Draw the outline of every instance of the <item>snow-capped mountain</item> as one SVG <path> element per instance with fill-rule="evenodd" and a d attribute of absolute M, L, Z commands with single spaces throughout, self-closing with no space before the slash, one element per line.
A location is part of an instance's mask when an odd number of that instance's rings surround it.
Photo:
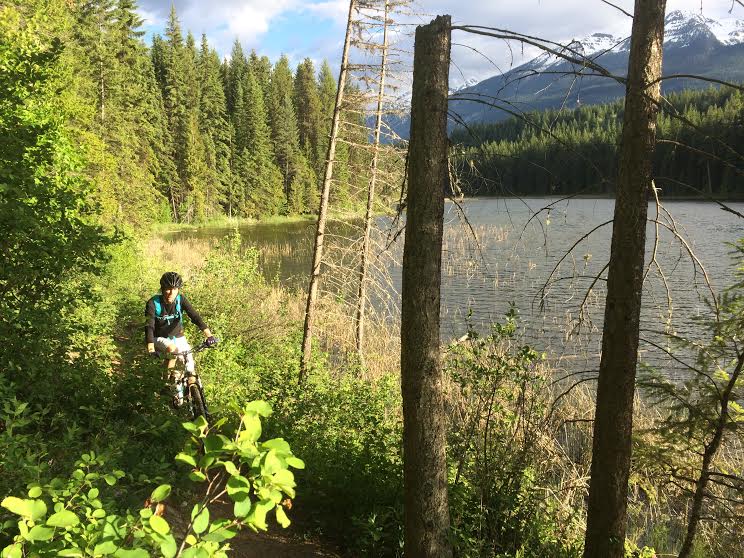
<path fill-rule="evenodd" d="M 577 68 L 563 58 L 545 52 L 528 62 L 503 74 L 495 76 L 458 90 L 457 95 L 461 99 L 470 93 L 477 94 L 481 100 L 488 96 L 507 102 L 512 106 L 525 111 L 561 107 L 572 108 L 582 104 L 596 104 L 610 101 L 624 96 L 624 87 L 616 81 L 595 75 L 586 70 L 577 76 Z M 744 82 L 744 20 L 715 20 L 694 12 L 672 11 L 665 17 L 664 74 L 694 74 L 736 82 Z M 613 75 L 625 76 L 631 39 L 598 32 L 580 39 L 566 42 L 562 48 L 564 53 L 576 58 L 586 57 L 601 65 Z M 509 116 L 501 110 L 462 100 L 453 100 L 450 107 L 467 122 L 486 122 L 500 120 Z M 691 88 L 704 88 L 710 86 L 709 82 L 682 78 L 666 80 L 662 84 L 665 92 Z"/>
<path fill-rule="evenodd" d="M 698 46 L 701 41 L 716 42 L 722 45 L 733 45 L 744 43 L 744 20 L 731 19 L 725 20 L 715 20 L 693 12 L 677 10 L 665 15 L 665 35 L 664 42 L 665 50 Z M 630 45 L 630 38 L 597 32 L 578 40 L 569 41 L 562 50 L 568 54 L 576 54 L 595 59 L 606 54 L 628 52 Z M 517 69 L 541 70 L 562 63 L 562 59 L 549 53 L 544 53 Z"/>

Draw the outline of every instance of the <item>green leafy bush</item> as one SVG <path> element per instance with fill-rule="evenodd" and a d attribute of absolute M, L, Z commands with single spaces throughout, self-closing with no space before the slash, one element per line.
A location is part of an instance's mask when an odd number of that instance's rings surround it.
<path fill-rule="evenodd" d="M 125 475 L 124 471 L 103 472 L 104 460 L 92 452 L 83 455 L 68 480 L 57 478 L 44 485 L 34 483 L 29 486 L 26 498 L 7 496 L 0 505 L 19 518 L 4 522 L 2 531 L 17 530 L 12 542 L 3 549 L 2 558 L 19 558 L 26 555 L 79 557 L 86 556 L 114 556 L 118 558 L 144 558 L 159 554 L 165 557 L 226 557 L 230 539 L 242 528 L 247 527 L 255 531 L 267 529 L 267 514 L 273 512 L 279 524 L 286 528 L 290 522 L 284 510 L 284 499 L 295 497 L 295 479 L 290 467 L 304 469 L 304 463 L 293 455 L 288 443 L 279 437 L 261 443 L 261 418 L 268 417 L 273 410 L 265 401 L 256 401 L 246 404 L 240 414 L 240 423 L 231 439 L 219 432 L 225 421 L 211 428 L 203 418 L 182 425 L 191 435 L 184 450 L 176 459 L 191 466 L 190 479 L 206 487 L 199 502 L 193 507 L 188 524 L 182 533 L 176 533 L 161 514 L 159 505 L 171 494 L 171 485 L 163 484 L 153 490 L 144 508 L 117 514 L 115 486 Z M 226 495 L 234 502 L 232 518 L 214 518 L 210 516 L 210 505 Z"/>
<path fill-rule="evenodd" d="M 579 555 L 581 526 L 576 513 L 562 500 L 553 495 L 549 487 L 558 481 L 550 467 L 553 439 L 550 435 L 549 377 L 540 367 L 541 355 L 529 346 L 517 344 L 517 312 L 512 308 L 503 324 L 494 324 L 490 333 L 482 337 L 471 329 L 467 341 L 450 346 L 445 367 L 454 385 L 450 397 L 451 429 L 448 449 L 451 466 L 450 501 L 454 542 L 458 555 L 466 557 L 505 556 L 567 558 Z"/>

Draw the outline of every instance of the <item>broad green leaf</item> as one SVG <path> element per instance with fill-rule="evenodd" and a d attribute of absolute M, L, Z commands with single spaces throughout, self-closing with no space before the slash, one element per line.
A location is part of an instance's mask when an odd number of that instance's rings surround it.
<path fill-rule="evenodd" d="M 180 461 L 189 465 L 193 467 L 196 467 L 196 461 L 193 456 L 190 455 L 182 452 L 178 454 L 177 454 L 175 458 L 176 461 Z"/>
<path fill-rule="evenodd" d="M 300 459 L 294 456 L 291 456 L 286 458 L 287 465 L 288 465 L 296 469 L 304 469 L 305 467 L 305 462 Z"/>
<path fill-rule="evenodd" d="M 105 517 L 106 517 L 106 511 L 102 509 L 98 508 L 100 509 L 96 509 L 92 512 L 91 516 L 96 519 L 101 519 Z"/>
<path fill-rule="evenodd" d="M 105 481 L 109 486 L 112 486 L 116 484 L 117 480 L 116 476 L 115 476 L 111 474 L 107 474 L 103 476 Z"/>
<path fill-rule="evenodd" d="M 204 447 L 207 452 L 213 452 L 221 450 L 223 448 L 224 444 L 223 440 L 219 436 L 215 435 L 208 435 L 204 440 Z"/>
<path fill-rule="evenodd" d="M 270 475 L 278 472 L 283 469 L 282 462 L 276 454 L 275 450 L 272 449 L 266 454 L 263 465 L 262 469 L 262 473 Z"/>
<path fill-rule="evenodd" d="M 153 516 L 153 511 L 152 509 L 148 507 L 149 508 L 143 508 L 139 510 L 139 514 L 142 519 L 148 519 Z"/>
<path fill-rule="evenodd" d="M 251 411 L 258 413 L 260 416 L 267 417 L 272 414 L 272 409 L 270 405 L 266 402 L 262 400 L 257 400 L 248 403 L 244 408 L 244 412 L 247 413 Z"/>
<path fill-rule="evenodd" d="M 283 528 L 287 528 L 291 523 L 285 512 L 283 507 L 280 505 L 276 507 L 276 520 Z"/>
<path fill-rule="evenodd" d="M 145 550 L 140 548 L 136 549 L 123 549 L 119 548 L 113 555 L 117 558 L 150 558 L 149 553 Z"/>
<path fill-rule="evenodd" d="M 250 498 L 247 497 L 241 501 L 235 501 L 233 513 L 238 518 L 245 518 L 250 513 L 252 504 Z"/>
<path fill-rule="evenodd" d="M 250 482 L 244 476 L 236 475 L 229 478 L 226 484 L 226 489 L 229 496 L 235 501 L 241 501 L 249 496 L 251 487 Z"/>
<path fill-rule="evenodd" d="M 226 461 L 225 463 L 224 461 L 224 466 L 227 473 L 231 475 L 240 475 L 240 473 L 238 469 L 235 464 L 231 461 Z"/>
<path fill-rule="evenodd" d="M 209 520 L 210 516 L 208 508 L 204 507 L 201 511 L 196 517 L 193 521 L 192 527 L 195 533 L 200 534 L 204 532 L 207 528 L 209 524 Z"/>
<path fill-rule="evenodd" d="M 22 558 L 22 548 L 21 544 L 14 544 L 7 546 L 3 549 L 2 554 L 2 558 Z"/>
<path fill-rule="evenodd" d="M 204 470 L 208 470 L 216 460 L 215 454 L 208 454 L 201 457 L 198 464 L 199 468 Z"/>
<path fill-rule="evenodd" d="M 190 516 L 190 519 L 193 521 L 201 510 L 201 508 L 199 504 L 195 504 L 192 509 Z"/>
<path fill-rule="evenodd" d="M 232 520 L 230 519 L 219 519 L 210 524 L 209 533 L 201 538 L 205 541 L 220 542 L 235 537 L 237 533 L 237 529 Z"/>
<path fill-rule="evenodd" d="M 31 529 L 26 537 L 28 541 L 46 541 L 52 538 L 54 533 L 54 529 L 43 525 L 36 525 Z"/>
<path fill-rule="evenodd" d="M 77 525 L 80 521 L 76 514 L 68 510 L 62 510 L 50 516 L 46 522 L 48 526 L 64 528 Z"/>
<path fill-rule="evenodd" d="M 185 422 L 183 423 L 182 424 L 183 428 L 187 430 L 189 432 L 195 435 L 199 433 L 199 429 L 197 425 L 195 423 L 191 422 Z"/>
<path fill-rule="evenodd" d="M 65 557 L 70 558 L 78 558 L 83 556 L 83 551 L 78 548 L 69 548 L 61 550 L 57 553 L 57 556 Z M 95 549 L 94 552 L 95 554 Z"/>
<path fill-rule="evenodd" d="M 11 496 L 5 498 L 0 502 L 0 506 L 8 509 L 11 513 L 35 520 L 37 520 L 45 516 L 47 512 L 47 506 L 43 500 L 31 499 L 22 499 Z"/>
<path fill-rule="evenodd" d="M 194 421 L 194 423 L 198 429 L 201 437 L 204 437 L 207 430 L 209 426 L 207 420 L 202 416 L 198 416 Z"/>
<path fill-rule="evenodd" d="M 266 515 L 274 507 L 274 503 L 269 500 L 263 500 L 255 504 L 253 511 L 247 519 L 248 522 L 258 529 L 263 530 L 267 530 Z"/>
<path fill-rule="evenodd" d="M 38 498 L 42 493 L 42 488 L 38 486 L 34 486 L 29 489 L 28 494 L 29 498 Z"/>
<path fill-rule="evenodd" d="M 250 413 L 243 416 L 242 420 L 244 425 L 243 430 L 240 434 L 238 440 L 240 445 L 246 441 L 251 443 L 255 443 L 261 435 L 262 429 L 260 420 L 255 413 Z"/>
<path fill-rule="evenodd" d="M 186 544 L 191 545 L 193 545 L 197 543 L 197 540 L 193 534 L 190 534 L 186 536 L 185 540 Z"/>
<path fill-rule="evenodd" d="M 274 474 L 272 479 L 273 483 L 278 485 L 281 487 L 292 487 L 296 486 L 294 475 L 289 469 L 283 469 L 278 471 Z"/>
<path fill-rule="evenodd" d="M 109 539 L 102 542 L 96 545 L 93 552 L 94 555 L 106 555 L 113 554 L 118 549 L 118 545 L 114 541 Z"/>
<path fill-rule="evenodd" d="M 98 488 L 92 488 L 88 491 L 87 497 L 91 500 L 98 498 L 99 494 L 100 493 Z"/>
<path fill-rule="evenodd" d="M 209 553 L 206 549 L 199 547 L 190 547 L 180 555 L 184 558 L 209 558 Z"/>
<path fill-rule="evenodd" d="M 178 547 L 173 535 L 169 534 L 165 536 L 165 540 L 161 543 L 160 548 L 162 554 L 164 558 L 172 558 L 177 554 Z"/>
<path fill-rule="evenodd" d="M 108 516 L 104 525 L 103 533 L 104 537 L 116 540 L 122 540 L 127 533 L 127 529 L 125 523 L 116 516 Z"/>
<path fill-rule="evenodd" d="M 196 470 L 193 470 L 188 476 L 189 479 L 195 482 L 202 482 L 206 480 L 206 475 L 200 471 Z"/>
<path fill-rule="evenodd" d="M 0 504 L 3 507 L 7 509 L 12 513 L 22 516 L 26 516 L 31 515 L 28 513 L 29 509 L 28 500 L 24 500 L 14 496 L 10 496 L 4 498 Z"/>
<path fill-rule="evenodd" d="M 167 521 L 159 516 L 155 515 L 149 518 L 149 523 L 154 531 L 162 535 L 166 535 L 170 531 L 170 527 Z"/>
<path fill-rule="evenodd" d="M 171 486 L 167 484 L 164 484 L 157 487 L 151 494 L 150 498 L 151 502 L 156 503 L 160 502 L 165 499 L 170 495 L 171 491 Z"/>
<path fill-rule="evenodd" d="M 282 438 L 275 438 L 262 443 L 261 445 L 263 449 L 274 449 L 278 455 L 291 455 L 291 450 L 289 444 Z"/>

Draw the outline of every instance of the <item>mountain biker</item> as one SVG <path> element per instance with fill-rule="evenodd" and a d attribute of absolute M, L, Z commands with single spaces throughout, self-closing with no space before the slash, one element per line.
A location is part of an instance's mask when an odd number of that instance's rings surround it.
<path fill-rule="evenodd" d="M 183 313 L 187 314 L 193 323 L 201 330 L 205 337 L 207 346 L 212 346 L 216 344 L 217 340 L 201 317 L 193 308 L 184 295 L 179 292 L 183 285 L 182 279 L 178 273 L 170 271 L 163 274 L 160 280 L 161 293 L 154 295 L 147 301 L 145 310 L 146 320 L 145 331 L 147 350 L 150 355 L 187 352 L 185 365 L 186 373 L 193 374 L 195 367 L 193 353 L 184 333 L 183 322 Z M 168 371 L 176 366 L 176 358 L 169 358 L 165 364 Z"/>

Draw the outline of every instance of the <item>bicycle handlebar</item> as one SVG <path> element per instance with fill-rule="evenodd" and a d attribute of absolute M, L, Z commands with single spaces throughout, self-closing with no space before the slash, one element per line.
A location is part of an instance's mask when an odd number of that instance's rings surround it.
<path fill-rule="evenodd" d="M 173 353 L 167 352 L 163 353 L 163 352 L 156 351 L 154 353 L 170 359 L 180 357 L 186 356 L 193 353 L 197 353 L 207 349 L 215 348 L 221 339 L 215 337 L 216 342 L 212 345 L 208 345 L 206 340 L 204 341 L 196 347 L 188 351 L 179 352 Z"/>

